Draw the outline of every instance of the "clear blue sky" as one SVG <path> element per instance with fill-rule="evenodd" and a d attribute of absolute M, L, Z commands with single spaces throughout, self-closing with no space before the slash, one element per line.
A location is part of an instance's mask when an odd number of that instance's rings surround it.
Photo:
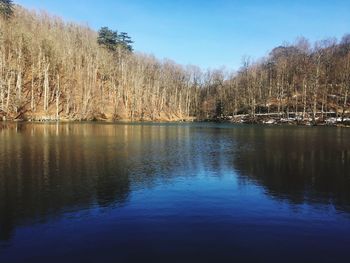
<path fill-rule="evenodd" d="M 107 0 L 100 1 L 92 0 L 13 0 L 17 3 L 27 8 L 45 10 L 52 14 L 60 16 L 67 20 L 87 24 L 96 29 L 105 26 L 122 31 L 128 32 L 135 42 L 134 46 L 137 51 L 154 54 L 158 58 L 169 58 L 181 64 L 194 64 L 204 68 L 213 68 L 225 66 L 229 69 L 237 69 L 240 65 L 243 56 L 248 55 L 255 59 L 266 55 L 268 51 L 284 42 L 293 42 L 298 36 L 304 36 L 313 41 L 328 37 L 335 37 L 339 39 L 346 33 L 350 33 L 350 0 L 252 0 L 248 1 L 228 0 Z"/>

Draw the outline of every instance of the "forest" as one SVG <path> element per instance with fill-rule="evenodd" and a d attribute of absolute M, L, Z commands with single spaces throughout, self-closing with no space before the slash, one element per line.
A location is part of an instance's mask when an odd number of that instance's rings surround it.
<path fill-rule="evenodd" d="M 202 120 L 213 121 L 228 120 L 238 122 L 260 122 L 272 123 L 280 121 L 306 123 L 349 122 L 350 106 L 349 98 L 350 86 L 350 34 L 345 34 L 341 41 L 331 38 L 311 43 L 305 38 L 299 38 L 292 44 L 287 43 L 275 48 L 265 57 L 255 61 L 247 57 L 243 58 L 241 68 L 235 71 L 223 69 L 205 70 L 193 65 L 183 66 L 169 60 L 160 60 L 151 55 L 140 53 L 133 50 L 133 41 L 128 33 L 116 31 L 103 27 L 97 32 L 84 25 L 64 21 L 60 18 L 41 12 L 27 10 L 9 0 L 0 0 L 0 120 L 58 121 L 107 120 L 152 121 L 185 121 Z"/>

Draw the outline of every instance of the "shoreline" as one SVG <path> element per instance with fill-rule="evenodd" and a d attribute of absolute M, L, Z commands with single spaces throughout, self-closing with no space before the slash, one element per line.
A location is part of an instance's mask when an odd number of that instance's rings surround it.
<path fill-rule="evenodd" d="M 339 127 L 350 128 L 350 118 L 347 118 L 343 121 L 339 120 L 342 118 L 330 118 L 323 120 L 317 120 L 314 122 L 310 119 L 298 120 L 294 118 L 285 119 L 287 118 L 273 118 L 268 119 L 264 118 L 243 118 L 240 116 L 235 116 L 232 118 L 224 118 L 202 119 L 191 118 L 168 120 L 140 120 L 124 119 L 116 120 L 104 119 L 78 120 L 62 118 L 57 120 L 58 119 L 26 120 L 21 119 L 13 120 L 0 120 L 0 124 L 17 123 L 53 124 L 58 123 L 112 123 L 119 124 L 126 123 L 124 124 L 135 123 L 141 124 L 154 123 L 214 123 L 233 124 L 250 125 L 254 126 L 257 125 L 261 125 L 269 127 L 276 126 L 285 126 L 328 127 Z"/>

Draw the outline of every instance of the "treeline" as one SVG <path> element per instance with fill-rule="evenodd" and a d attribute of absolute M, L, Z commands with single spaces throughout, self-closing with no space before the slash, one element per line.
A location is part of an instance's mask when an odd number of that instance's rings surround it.
<path fill-rule="evenodd" d="M 350 35 L 345 35 L 339 43 L 334 38 L 316 42 L 312 48 L 310 44 L 305 38 L 300 38 L 293 44 L 287 44 L 273 49 L 267 57 L 257 62 L 251 62 L 247 57 L 243 60 L 243 65 L 237 74 L 225 81 L 221 78 L 217 85 L 209 88 L 215 90 L 211 93 L 217 95 L 216 104 L 217 111 L 215 115 L 234 115 L 238 113 L 249 114 L 253 116 L 258 113 L 277 113 L 287 117 L 292 115 L 296 118 L 310 118 L 314 121 L 325 118 L 327 112 L 343 118 L 349 113 L 350 71 Z M 211 100 L 209 95 L 206 100 Z"/>
<path fill-rule="evenodd" d="M 152 56 L 132 53 L 130 47 L 121 44 L 131 45 L 126 34 L 120 34 L 123 41 L 111 46 L 105 46 L 106 36 L 99 35 L 88 27 L 71 23 L 67 23 L 58 18 L 42 13 L 31 12 L 17 6 L 11 18 L 0 17 L 0 116 L 4 119 L 65 119 L 76 120 L 99 119 L 164 120 L 183 119 L 194 114 L 196 107 L 195 102 L 199 87 L 193 77 L 195 70 L 186 70 L 182 67 L 170 61 L 159 61 Z"/>
<path fill-rule="evenodd" d="M 37 13 L 17 6 L 13 9 L 0 9 L 2 15 L 0 19 L 0 119 L 61 120 L 123 119 L 134 120 L 157 120 L 224 119 L 239 114 L 245 114 L 254 118 L 257 113 L 277 113 L 284 116 L 297 115 L 315 120 L 324 116 L 326 112 L 334 112 L 339 116 L 346 116 L 349 109 L 348 95 L 350 88 L 350 36 L 345 36 L 340 43 L 332 39 L 318 42 L 312 47 L 306 39 L 301 39 L 292 45 L 284 45 L 273 50 L 268 57 L 256 62 L 245 59 L 242 67 L 238 72 L 232 73 L 222 70 L 213 70 L 203 71 L 195 66 L 182 66 L 168 60 L 160 61 L 152 56 L 133 52 L 133 42 L 127 33 L 114 31 L 106 27 L 96 32 L 86 26 L 69 23 L 45 13 Z"/>

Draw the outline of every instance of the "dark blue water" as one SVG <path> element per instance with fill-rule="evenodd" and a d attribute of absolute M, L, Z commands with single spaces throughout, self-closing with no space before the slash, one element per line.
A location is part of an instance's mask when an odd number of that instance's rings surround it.
<path fill-rule="evenodd" d="M 225 124 L 86 124 L 1 124 L 0 129 L 0 263 L 15 262 L 349 262 L 350 256 L 350 129 L 337 128 L 236 126 Z"/>

